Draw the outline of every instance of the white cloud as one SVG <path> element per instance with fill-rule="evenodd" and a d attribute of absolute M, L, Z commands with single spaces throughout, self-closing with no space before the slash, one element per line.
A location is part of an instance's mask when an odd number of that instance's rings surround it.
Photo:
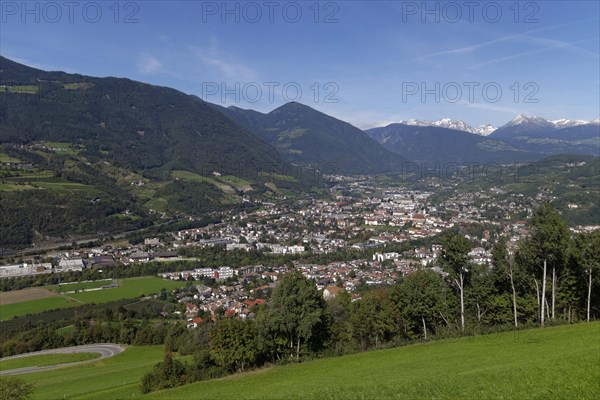
<path fill-rule="evenodd" d="M 154 57 L 150 55 L 146 54 L 142 54 L 139 58 L 138 64 L 137 64 L 139 72 L 146 74 L 153 74 L 162 71 L 163 66 L 161 62 Z"/>
<path fill-rule="evenodd" d="M 547 46 L 552 48 L 559 47 L 566 47 L 578 51 L 583 52 L 597 56 L 597 54 L 588 51 L 584 49 L 578 48 L 569 43 L 562 41 L 531 36 L 531 34 L 554 30 L 558 28 L 562 28 L 588 21 L 579 21 L 570 23 L 554 25 L 531 30 L 521 33 L 506 35 L 498 38 L 461 47 L 427 54 L 408 60 L 405 62 L 423 61 L 433 57 L 448 55 L 461 55 L 474 53 L 482 49 L 501 43 L 511 42 L 530 43 Z"/>
<path fill-rule="evenodd" d="M 247 67 L 240 61 L 235 59 L 222 51 L 214 44 L 207 48 L 203 48 L 195 46 L 189 46 L 194 56 L 203 64 L 210 69 L 213 74 L 219 78 L 234 82 L 248 82 L 257 80 L 258 73 L 251 68 Z"/>

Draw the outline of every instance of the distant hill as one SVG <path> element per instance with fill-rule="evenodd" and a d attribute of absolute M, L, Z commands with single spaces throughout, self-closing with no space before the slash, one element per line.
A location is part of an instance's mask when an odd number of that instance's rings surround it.
<path fill-rule="evenodd" d="M 385 149 L 362 131 L 348 123 L 329 116 L 305 105 L 295 102 L 290 102 L 266 114 L 251 110 L 246 110 L 235 107 L 226 108 L 214 105 L 222 113 L 250 130 L 260 138 L 273 145 L 285 160 L 294 163 L 319 168 L 326 173 L 337 172 L 345 174 L 365 174 L 400 171 L 405 159 Z"/>
<path fill-rule="evenodd" d="M 507 142 L 462 131 L 442 127 L 409 125 L 397 123 L 382 127 L 370 129 L 365 131 L 368 135 L 389 150 L 397 153 L 416 162 L 435 163 L 456 163 L 460 164 L 476 162 L 480 163 L 493 162 L 509 162 L 533 160 L 542 157 L 533 152 L 523 150 Z"/>
<path fill-rule="evenodd" d="M 120 165 L 139 170 L 152 175 L 167 176 L 169 171 L 182 169 L 201 174 L 216 172 L 251 177 L 258 171 L 284 172 L 286 164 L 273 148 L 222 115 L 200 99 L 171 89 L 118 78 L 97 78 L 59 72 L 46 72 L 19 64 L 2 57 L 0 61 L 0 81 L 3 86 L 1 100 L 0 123 L 2 127 L 2 142 L 25 143 L 43 140 L 85 145 L 85 156 L 111 159 Z"/>
<path fill-rule="evenodd" d="M 539 193 L 544 193 L 547 197 L 557 208 L 563 217 L 571 226 L 597 224 L 600 219 L 600 204 L 598 200 L 600 196 L 600 158 L 588 155 L 553 155 L 534 162 L 519 164 L 518 169 L 513 165 L 503 167 L 491 173 L 478 176 L 458 176 L 458 185 L 449 189 L 439 191 L 430 199 L 438 203 L 458 193 L 483 193 L 493 197 L 497 201 L 511 201 L 520 198 L 536 199 Z M 527 216 L 522 214 L 523 219 Z"/>

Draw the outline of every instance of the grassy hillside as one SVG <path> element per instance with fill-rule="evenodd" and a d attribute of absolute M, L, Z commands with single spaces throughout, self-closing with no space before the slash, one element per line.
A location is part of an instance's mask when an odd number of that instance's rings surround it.
<path fill-rule="evenodd" d="M 23 375 L 19 377 L 34 384 L 35 388 L 33 399 L 71 399 L 96 398 L 100 399 L 135 398 L 140 397 L 139 383 L 143 374 L 151 370 L 154 364 L 162 360 L 164 353 L 163 346 L 144 346 L 140 347 L 130 347 L 116 356 L 88 364 L 62 368 L 55 370 Z"/>
<path fill-rule="evenodd" d="M 561 398 L 568 399 L 597 398 L 600 394 L 600 323 L 592 323 L 522 331 L 420 344 L 341 357 L 318 360 L 301 364 L 269 368 L 216 380 L 197 383 L 148 395 L 147 399 L 178 399 L 182 398 L 209 399 L 379 399 L 385 398 L 406 399 L 434 398 L 439 399 L 460 399 L 471 398 L 484 399 Z"/>

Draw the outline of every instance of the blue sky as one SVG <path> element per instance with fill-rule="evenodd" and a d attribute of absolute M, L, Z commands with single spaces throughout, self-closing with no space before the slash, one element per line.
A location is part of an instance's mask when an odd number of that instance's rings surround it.
<path fill-rule="evenodd" d="M 70 6 L 63 2 L 1 2 L 0 54 L 35 67 L 99 76 L 126 77 L 195 94 L 211 102 L 268 112 L 289 100 L 298 101 L 363 128 L 372 127 L 411 118 L 435 120 L 445 117 L 463 120 L 474 126 L 486 123 L 501 125 L 520 113 L 551 118 L 597 119 L 600 107 L 600 3 L 596 1 L 476 2 L 470 7 L 467 2 L 385 2 L 381 1 L 303 2 L 162 2 L 158 1 L 102 2 L 77 1 Z"/>

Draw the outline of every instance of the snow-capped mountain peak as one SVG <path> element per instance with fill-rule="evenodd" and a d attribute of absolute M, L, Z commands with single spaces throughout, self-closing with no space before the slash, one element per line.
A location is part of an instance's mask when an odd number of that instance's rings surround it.
<path fill-rule="evenodd" d="M 595 123 L 592 121 L 578 120 L 564 119 L 565 118 L 561 119 L 550 121 L 556 128 L 564 128 L 577 126 L 591 123 Z"/>
<path fill-rule="evenodd" d="M 425 121 L 414 119 L 411 119 L 407 120 L 401 120 L 399 123 L 401 124 L 415 126 L 429 126 L 432 124 L 430 123 Z"/>
<path fill-rule="evenodd" d="M 496 128 L 488 124 L 479 126 L 478 128 L 474 128 L 465 122 L 461 120 L 453 120 L 450 118 L 443 118 L 439 120 L 431 122 L 413 119 L 405 120 L 400 121 L 400 123 L 405 125 L 420 126 L 432 126 L 445 128 L 449 129 L 458 130 L 470 133 L 479 135 L 486 136 L 492 133 Z"/>
<path fill-rule="evenodd" d="M 541 117 L 535 116 L 527 116 L 523 114 L 520 114 L 512 120 L 508 122 L 505 126 L 511 126 L 527 124 L 528 125 L 535 125 L 543 127 L 550 127 L 554 125 L 545 119 Z"/>
<path fill-rule="evenodd" d="M 486 124 L 484 125 L 480 125 L 480 126 L 476 128 L 476 134 L 483 136 L 488 136 L 496 130 L 497 128 L 493 126 L 490 124 Z"/>
<path fill-rule="evenodd" d="M 460 120 L 453 120 L 449 118 L 444 118 L 437 121 L 431 123 L 432 125 L 445 128 L 459 130 L 471 133 L 475 133 L 474 129 L 466 123 Z"/>

